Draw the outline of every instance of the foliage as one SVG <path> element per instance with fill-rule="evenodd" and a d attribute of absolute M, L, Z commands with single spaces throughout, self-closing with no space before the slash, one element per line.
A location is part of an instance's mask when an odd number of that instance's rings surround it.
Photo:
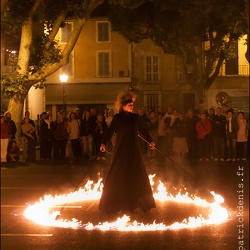
<path fill-rule="evenodd" d="M 59 0 L 61 1 L 47 0 L 43 1 L 37 0 L 9 0 L 7 6 L 1 16 L 2 29 L 1 31 L 4 43 L 4 48 L 8 47 L 18 51 L 22 38 L 25 42 L 30 37 L 32 37 L 31 42 L 23 45 L 20 49 L 18 55 L 17 65 L 16 69 L 11 76 L 3 75 L 1 79 L 1 88 L 5 96 L 9 98 L 22 98 L 27 94 L 29 89 L 32 85 L 36 88 L 43 88 L 45 79 L 44 80 L 45 71 L 53 65 L 59 64 L 63 57 L 62 49 L 55 39 L 55 35 L 49 36 L 53 32 L 56 34 L 59 28 L 64 26 L 67 20 L 75 20 L 79 18 L 84 18 L 86 14 L 90 0 Z M 30 30 L 24 29 L 25 25 L 28 27 L 30 20 L 32 24 Z M 22 68 L 19 64 L 24 61 L 24 57 L 27 62 L 26 64 L 22 64 Z M 55 70 L 59 69 L 63 64 L 61 66 L 55 67 Z M 64 17 L 58 21 L 59 16 Z M 73 44 L 69 49 L 73 50 Z M 59 21 L 59 26 L 55 24 Z M 35 7 L 37 3 L 39 7 Z M 15 43 L 11 42 L 15 39 Z"/>
<path fill-rule="evenodd" d="M 4 96 L 8 98 L 16 98 L 20 100 L 24 99 L 24 96 L 26 96 L 28 91 L 27 90 L 24 83 L 27 82 L 28 78 L 28 76 L 26 75 L 20 75 L 20 74 L 16 72 L 9 76 L 2 74 L 1 77 L 1 90 Z"/>
<path fill-rule="evenodd" d="M 205 84 L 201 87 L 208 88 L 216 75 L 223 60 L 233 58 L 232 47 L 234 42 L 242 35 L 248 32 L 245 0 L 208 0 L 204 1 L 198 0 L 127 0 L 106 0 L 109 4 L 109 17 L 112 23 L 112 29 L 120 33 L 130 42 L 138 42 L 148 38 L 163 49 L 164 53 L 170 53 L 183 57 L 186 63 L 197 63 L 197 57 L 196 47 L 207 41 L 208 46 L 204 54 L 207 64 L 202 76 Z M 10 98 L 15 97 L 21 98 L 27 94 L 30 87 L 42 88 L 46 77 L 62 67 L 67 61 L 67 57 L 73 48 L 83 24 L 78 26 L 78 33 L 74 35 L 74 42 L 67 46 L 68 51 L 62 51 L 52 34 L 65 24 L 66 20 L 77 20 L 87 18 L 90 10 L 104 0 L 62 0 L 58 1 L 52 0 L 9 0 L 6 8 L 1 17 L 3 32 L 13 35 L 13 41 L 17 34 L 19 39 L 32 37 L 31 42 L 20 48 L 18 62 L 23 62 L 22 67 L 17 67 L 11 76 L 1 76 L 1 87 L 6 96 Z M 23 28 L 31 22 L 30 31 Z M 62 19 L 58 20 L 61 15 Z"/>
<path fill-rule="evenodd" d="M 224 60 L 236 56 L 233 52 L 232 46 L 234 42 L 247 33 L 248 29 L 245 8 L 245 0 L 233 1 L 235 0 L 209 0 L 205 1 L 195 0 L 181 0 L 177 1 L 173 0 L 157 0 L 153 1 L 149 0 L 140 1 L 135 6 L 128 0 L 110 1 L 108 2 L 112 7 L 109 16 L 112 23 L 112 30 L 118 32 L 125 37 L 128 41 L 137 43 L 147 38 L 151 39 L 154 43 L 162 48 L 165 53 L 175 54 L 184 58 L 184 62 L 197 64 L 197 46 L 201 46 L 202 42 L 206 42 L 208 46 L 204 52 L 204 61 L 206 57 L 207 64 L 202 76 L 204 85 L 202 87 L 206 89 L 210 87 L 214 79 L 218 74 L 218 69 Z M 129 7 L 127 3 L 131 3 Z"/>
<path fill-rule="evenodd" d="M 57 63 L 62 59 L 62 55 L 60 46 L 57 41 L 52 41 L 49 47 L 47 49 L 46 45 L 49 41 L 47 36 L 44 36 L 34 39 L 30 50 L 31 50 L 29 73 L 33 74 L 39 71 L 45 66 L 50 64 Z"/>

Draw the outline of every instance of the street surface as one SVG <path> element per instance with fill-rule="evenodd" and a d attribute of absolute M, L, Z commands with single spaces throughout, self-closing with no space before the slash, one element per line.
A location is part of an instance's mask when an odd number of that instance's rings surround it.
<path fill-rule="evenodd" d="M 76 190 L 84 184 L 87 178 L 97 181 L 99 171 L 104 178 L 112 156 L 108 155 L 107 161 L 94 161 L 90 162 L 86 160 L 62 162 L 46 162 L 38 161 L 34 163 L 19 163 L 14 166 L 9 164 L 1 166 L 1 250 L 24 250 L 81 249 L 106 250 L 160 249 L 209 249 L 213 250 L 220 249 L 226 250 L 241 249 L 249 249 L 249 162 L 236 162 L 190 161 L 173 158 L 173 162 L 162 156 L 152 160 L 144 158 L 148 174 L 156 174 L 154 181 L 160 180 L 166 185 L 168 193 L 174 194 L 185 187 L 188 192 L 208 201 L 212 201 L 212 196 L 209 191 L 213 191 L 217 194 L 223 196 L 225 200 L 223 205 L 231 215 L 227 221 L 218 225 L 208 225 L 197 228 L 173 230 L 169 229 L 161 231 L 134 231 L 130 232 L 113 230 L 102 231 L 98 229 L 90 230 L 83 228 L 76 229 L 37 225 L 24 217 L 23 213 L 29 204 L 33 204 L 46 194 L 56 195 L 65 194 Z M 143 222 L 143 224 L 162 223 L 168 226 L 176 222 L 181 222 L 190 216 L 199 216 L 201 212 L 206 216 L 209 211 L 197 206 L 181 203 L 157 201 L 157 208 L 145 213 L 138 211 L 130 215 L 131 221 Z M 98 212 L 98 200 L 60 205 L 62 219 L 70 219 L 75 218 L 84 224 L 90 222 L 96 225 L 107 221 L 112 222 L 123 215 L 106 214 Z"/>

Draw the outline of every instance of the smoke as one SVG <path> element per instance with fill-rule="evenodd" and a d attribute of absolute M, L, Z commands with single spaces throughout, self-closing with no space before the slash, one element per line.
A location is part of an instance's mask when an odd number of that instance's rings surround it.
<path fill-rule="evenodd" d="M 147 170 L 149 174 L 156 174 L 154 179 L 156 187 L 158 184 L 157 180 L 161 180 L 164 184 L 168 192 L 174 195 L 180 192 L 182 193 L 187 192 L 205 199 L 213 200 L 213 196 L 211 195 L 209 190 L 215 190 L 219 183 L 218 174 L 218 168 L 211 166 L 211 162 L 190 161 L 176 157 L 171 157 L 163 159 L 159 157 L 150 162 L 146 162 Z"/>

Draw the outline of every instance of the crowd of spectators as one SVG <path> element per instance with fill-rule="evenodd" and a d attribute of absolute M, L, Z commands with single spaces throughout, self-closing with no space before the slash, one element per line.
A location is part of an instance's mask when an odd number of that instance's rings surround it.
<path fill-rule="evenodd" d="M 166 112 L 157 112 L 153 109 L 146 112 L 144 108 L 138 109 L 137 113 L 139 126 L 144 127 L 149 133 L 156 144 L 158 150 L 169 157 L 177 157 L 182 160 L 226 161 L 247 160 L 248 156 L 247 151 L 249 136 L 249 120 L 245 118 L 243 112 L 234 113 L 233 109 L 228 108 L 224 114 L 221 107 L 213 108 L 198 114 L 192 109 L 188 109 L 186 113 L 178 112 L 178 110 L 169 106 Z M 99 150 L 102 139 L 110 124 L 115 114 L 114 110 L 106 108 L 104 113 L 98 113 L 97 108 L 85 109 L 82 114 L 78 108 L 72 111 L 67 115 L 65 111 L 58 112 L 54 120 L 51 112 L 43 112 L 40 116 L 37 124 L 31 119 L 29 111 L 25 111 L 25 116 L 21 124 L 22 160 L 31 162 L 36 160 L 36 146 L 40 145 L 40 160 L 63 160 L 71 159 L 75 160 L 88 159 L 106 160 L 106 153 Z M 14 162 L 19 161 L 20 155 L 20 150 L 15 139 L 17 129 L 15 123 L 11 118 L 11 112 L 5 112 L 1 117 L 1 162 Z M 151 150 L 148 144 L 144 141 L 140 140 L 141 151 L 144 156 L 151 159 L 157 157 L 157 150 Z M 107 147 L 107 153 L 111 152 L 115 141 L 115 133 L 111 141 Z"/>

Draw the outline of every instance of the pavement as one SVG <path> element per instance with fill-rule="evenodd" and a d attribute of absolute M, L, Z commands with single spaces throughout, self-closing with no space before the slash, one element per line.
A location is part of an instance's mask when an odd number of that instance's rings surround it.
<path fill-rule="evenodd" d="M 145 163 L 148 174 L 155 174 L 154 180 L 157 184 L 159 180 L 163 182 L 168 192 L 174 195 L 180 191 L 195 195 L 208 201 L 212 200 L 211 190 L 225 198 L 223 205 L 231 215 L 227 221 L 218 225 L 209 225 L 193 229 L 167 230 L 157 231 L 153 230 L 147 231 L 133 231 L 129 232 L 116 230 L 115 228 L 104 231 L 96 229 L 92 230 L 67 228 L 51 226 L 41 226 L 27 219 L 23 215 L 24 210 L 31 204 L 38 202 L 40 198 L 47 194 L 51 195 L 64 194 L 77 190 L 89 179 L 97 181 L 100 176 L 105 178 L 113 155 L 107 155 L 107 161 L 70 160 L 65 162 L 43 161 L 37 161 L 32 163 L 22 162 L 15 164 L 7 164 L 1 165 L 1 249 L 5 250 L 54 249 L 130 249 L 214 249 L 249 249 L 249 161 L 225 162 L 203 161 L 193 161 L 183 160 L 176 157 L 170 158 L 159 156 L 153 159 L 145 158 Z M 179 204 L 169 202 L 165 203 L 157 202 L 157 208 L 148 213 L 143 213 L 139 211 L 129 215 L 131 220 L 150 224 L 154 222 L 158 223 L 162 222 L 166 225 L 171 225 L 175 222 L 179 222 L 190 216 L 197 216 L 201 213 L 209 213 L 200 208 L 181 203 Z M 61 218 L 66 219 L 76 218 L 84 224 L 90 222 L 94 224 L 116 221 L 118 215 L 98 213 L 98 200 L 90 201 L 70 204 L 70 206 L 61 207 Z"/>

